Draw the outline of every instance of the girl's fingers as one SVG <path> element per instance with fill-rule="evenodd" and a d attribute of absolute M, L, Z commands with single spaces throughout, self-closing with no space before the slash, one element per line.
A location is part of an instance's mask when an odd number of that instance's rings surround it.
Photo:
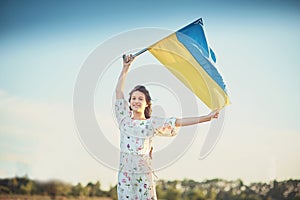
<path fill-rule="evenodd" d="M 133 61 L 135 57 L 134 58 L 132 54 L 126 55 L 127 54 L 123 54 L 122 58 L 123 56 L 123 62 L 127 64 L 132 62 Z"/>
<path fill-rule="evenodd" d="M 123 61 L 126 63 L 127 63 L 133 60 L 133 58 L 131 54 L 129 55 L 125 55 L 124 53 L 123 57 Z"/>

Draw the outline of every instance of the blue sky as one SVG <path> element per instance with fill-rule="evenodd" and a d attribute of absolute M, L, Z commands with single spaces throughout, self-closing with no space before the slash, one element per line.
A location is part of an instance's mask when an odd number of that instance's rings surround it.
<path fill-rule="evenodd" d="M 1 1 L 0 6 L 0 135 L 0 177 L 6 177 L 27 174 L 31 177 L 40 179 L 59 178 L 72 182 L 95 180 L 100 179 L 104 186 L 116 183 L 115 172 L 100 165 L 83 148 L 75 131 L 72 113 L 72 97 L 75 81 L 83 62 L 96 47 L 113 36 L 128 30 L 146 27 L 158 27 L 174 31 L 200 17 L 204 19 L 207 35 L 210 43 L 217 55 L 219 69 L 223 74 L 232 102 L 227 111 L 227 115 L 222 137 L 211 155 L 203 161 L 195 159 L 205 135 L 205 124 L 201 130 L 193 145 L 186 154 L 172 166 L 159 172 L 159 177 L 169 179 L 194 178 L 198 180 L 217 177 L 231 179 L 241 178 L 246 181 L 265 181 L 274 178 L 280 179 L 299 178 L 300 175 L 296 168 L 299 164 L 300 130 L 298 119 L 300 95 L 299 90 L 299 70 L 300 62 L 297 58 L 300 47 L 300 26 L 299 1 L 232 1 L 224 3 L 219 2 L 183 1 L 144 2 L 140 1 L 105 3 L 101 1 Z M 174 175 L 181 168 L 187 169 L 181 176 Z"/>

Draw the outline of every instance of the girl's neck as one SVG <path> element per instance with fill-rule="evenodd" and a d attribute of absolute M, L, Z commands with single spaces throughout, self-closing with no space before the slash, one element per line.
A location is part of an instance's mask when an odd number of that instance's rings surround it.
<path fill-rule="evenodd" d="M 132 119 L 137 120 L 145 120 L 146 118 L 144 114 L 145 113 L 137 112 L 133 112 Z"/>

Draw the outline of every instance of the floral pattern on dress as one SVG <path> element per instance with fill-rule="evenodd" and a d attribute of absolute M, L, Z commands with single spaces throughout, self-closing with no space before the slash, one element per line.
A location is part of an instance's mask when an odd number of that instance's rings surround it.
<path fill-rule="evenodd" d="M 167 137 L 175 136 L 177 132 L 175 125 L 176 118 L 169 118 L 151 117 L 150 119 L 142 120 L 135 120 L 131 118 L 132 113 L 129 109 L 128 102 L 124 99 L 116 99 L 115 106 L 115 112 L 120 131 L 120 163 L 119 167 L 117 191 L 118 193 L 118 199 L 123 200 L 123 199 L 138 200 L 157 200 L 154 179 L 150 155 L 149 155 L 152 145 L 152 139 L 155 135 L 160 136 L 169 136 Z"/>

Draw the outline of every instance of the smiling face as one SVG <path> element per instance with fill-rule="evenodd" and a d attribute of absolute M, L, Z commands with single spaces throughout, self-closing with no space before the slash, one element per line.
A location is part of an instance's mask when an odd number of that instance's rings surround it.
<path fill-rule="evenodd" d="M 152 110 L 151 105 L 152 107 L 151 98 L 151 97 L 148 90 L 144 87 L 146 86 L 138 85 L 133 88 L 133 89 L 129 94 L 130 110 L 137 114 L 138 111 L 139 115 L 141 114 L 145 116 L 140 116 L 140 117 L 148 119 L 151 117 Z"/>
<path fill-rule="evenodd" d="M 130 101 L 130 105 L 131 109 L 135 112 L 144 112 L 145 108 L 148 106 L 146 100 L 144 93 L 143 93 L 139 91 L 134 91 L 131 96 Z"/>

